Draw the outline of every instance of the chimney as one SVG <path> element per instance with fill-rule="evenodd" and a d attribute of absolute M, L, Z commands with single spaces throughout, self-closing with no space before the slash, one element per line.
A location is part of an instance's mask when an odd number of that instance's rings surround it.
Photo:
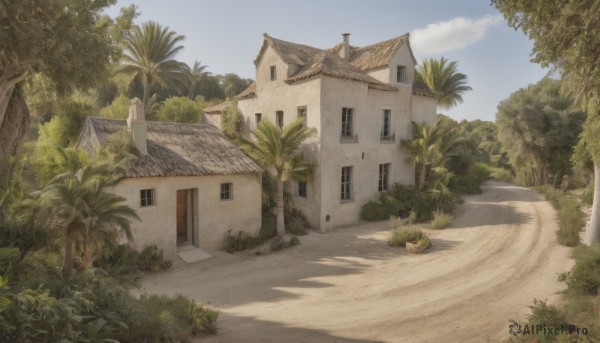
<path fill-rule="evenodd" d="M 131 132 L 132 137 L 135 147 L 139 150 L 141 154 L 146 155 L 148 154 L 147 149 L 147 123 L 145 119 L 144 105 L 137 97 L 131 100 L 129 108 L 129 115 L 127 121 L 128 131 Z"/>
<path fill-rule="evenodd" d="M 339 53 L 340 57 L 346 60 L 349 60 L 350 58 L 350 48 L 349 39 L 350 33 L 344 33 L 343 35 L 342 33 L 343 39 L 343 43 L 342 48 L 341 48 Z"/>

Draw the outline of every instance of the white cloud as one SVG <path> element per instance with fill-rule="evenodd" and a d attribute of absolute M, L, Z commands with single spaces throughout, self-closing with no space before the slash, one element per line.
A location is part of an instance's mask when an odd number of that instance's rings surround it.
<path fill-rule="evenodd" d="M 459 49 L 475 43 L 483 38 L 488 28 L 502 22 L 503 18 L 499 15 L 492 16 L 487 15 L 480 19 L 474 20 L 469 18 L 459 17 L 448 21 L 430 24 L 426 28 L 414 30 L 411 34 L 411 46 L 416 55 L 422 56 Z"/>

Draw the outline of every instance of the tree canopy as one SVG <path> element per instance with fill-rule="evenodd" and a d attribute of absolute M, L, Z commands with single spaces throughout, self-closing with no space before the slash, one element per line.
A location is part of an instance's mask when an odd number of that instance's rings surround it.
<path fill-rule="evenodd" d="M 449 62 L 446 58 L 442 57 L 441 59 L 425 59 L 422 64 L 417 67 L 416 78 L 425 84 L 439 96 L 438 101 L 438 106 L 445 109 L 453 107 L 463 102 L 462 94 L 473 89 L 466 84 L 467 76 L 457 71 L 457 62 L 453 61 Z"/>

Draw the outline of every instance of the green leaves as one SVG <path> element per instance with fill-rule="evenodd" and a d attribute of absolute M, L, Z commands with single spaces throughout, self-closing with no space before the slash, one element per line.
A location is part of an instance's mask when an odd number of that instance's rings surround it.
<path fill-rule="evenodd" d="M 448 64 L 448 60 L 443 57 L 438 60 L 432 58 L 424 60 L 422 64 L 418 66 L 416 73 L 416 78 L 424 83 L 439 96 L 438 101 L 438 106 L 445 109 L 453 107 L 463 102 L 462 94 L 473 89 L 466 85 L 467 76 L 457 72 L 457 62 L 453 61 Z"/>

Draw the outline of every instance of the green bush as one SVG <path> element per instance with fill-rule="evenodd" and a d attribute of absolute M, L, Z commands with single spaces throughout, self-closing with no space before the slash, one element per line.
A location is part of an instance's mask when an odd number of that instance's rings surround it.
<path fill-rule="evenodd" d="M 590 246 L 578 246 L 573 251 L 573 257 L 575 261 L 575 266 L 568 272 L 560 274 L 560 280 L 566 282 L 569 292 L 579 295 L 598 295 L 600 288 L 600 243 L 597 243 Z"/>
<path fill-rule="evenodd" d="M 388 240 L 388 245 L 392 247 L 396 247 L 400 246 L 405 247 L 407 242 L 416 243 L 420 240 L 427 236 L 419 229 L 411 226 L 406 226 L 404 227 L 398 227 L 392 230 L 390 236 Z"/>
<path fill-rule="evenodd" d="M 490 178 L 492 172 L 490 167 L 486 163 L 477 162 L 469 167 L 466 174 L 457 176 L 452 179 L 451 189 L 459 193 L 473 194 L 477 194 L 481 193 L 481 184 Z"/>
<path fill-rule="evenodd" d="M 225 236 L 225 250 L 229 253 L 251 249 L 259 245 L 259 239 L 243 231 L 239 231 L 235 233 L 232 233 L 232 230 L 228 230 Z"/>
<path fill-rule="evenodd" d="M 163 258 L 163 250 L 154 245 L 147 246 L 140 252 L 126 244 L 118 244 L 114 246 L 105 246 L 101 255 L 95 262 L 95 266 L 99 267 L 113 274 L 125 274 L 133 272 L 135 270 L 156 272 L 161 270 L 170 269 L 172 265 L 172 262 Z"/>
<path fill-rule="evenodd" d="M 285 223 L 286 232 L 298 236 L 307 235 L 310 227 L 307 218 L 301 210 L 294 208 L 285 211 L 284 217 Z"/>
<path fill-rule="evenodd" d="M 593 204 L 594 188 L 594 181 L 593 181 L 587 185 L 582 194 L 581 197 L 583 204 L 587 205 L 589 206 Z"/>
<path fill-rule="evenodd" d="M 406 217 L 414 213 L 417 221 L 427 221 L 432 219 L 432 213 L 436 208 L 436 202 L 432 194 L 425 192 L 419 192 L 415 187 L 398 184 L 394 184 L 389 191 L 381 192 L 378 201 L 370 200 L 361 207 L 360 213 L 361 219 L 369 221 L 378 221 L 387 219 L 391 216 Z M 443 202 L 440 207 L 445 211 L 450 212 L 453 206 L 453 199 L 450 198 Z"/>
<path fill-rule="evenodd" d="M 563 192 L 548 185 L 536 188 L 544 193 L 545 197 L 552 205 L 556 209 L 559 221 L 559 229 L 557 232 L 557 236 L 558 242 L 564 245 L 572 247 L 579 244 L 579 233 L 584 226 L 584 215 L 577 200 L 566 196 Z"/>
<path fill-rule="evenodd" d="M 432 221 L 431 220 L 431 225 L 433 229 L 444 229 L 448 227 L 452 224 L 454 217 L 451 215 L 440 211 L 436 211 L 433 216 L 434 217 Z"/>

